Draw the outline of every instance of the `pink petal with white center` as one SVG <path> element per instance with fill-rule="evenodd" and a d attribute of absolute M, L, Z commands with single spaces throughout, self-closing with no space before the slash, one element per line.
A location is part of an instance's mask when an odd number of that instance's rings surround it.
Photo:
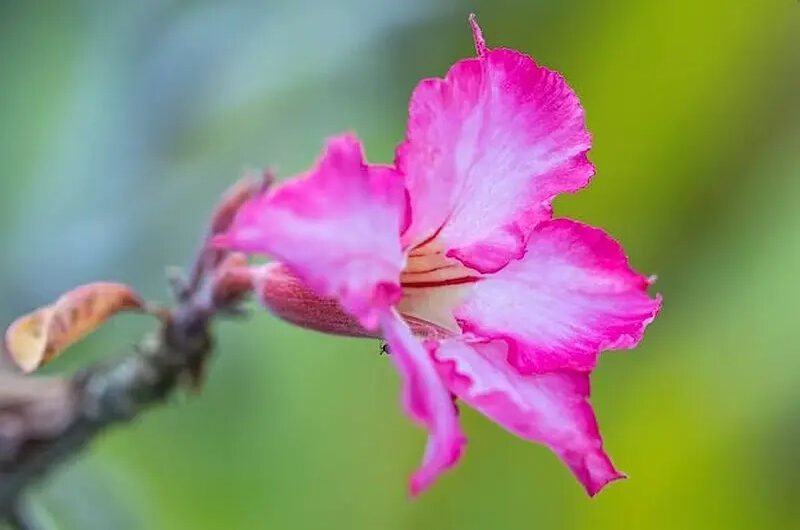
<path fill-rule="evenodd" d="M 449 391 L 445 387 L 428 352 L 418 340 L 411 333 L 410 329 L 394 311 L 389 311 L 382 316 L 381 323 L 385 338 L 389 345 L 391 356 L 403 378 L 404 383 L 403 400 L 405 410 L 410 417 L 427 428 L 429 432 L 429 436 L 422 465 L 412 476 L 410 482 L 411 495 L 417 495 L 433 483 L 439 474 L 456 464 L 462 452 L 466 440 L 459 427 L 458 416 Z"/>
<path fill-rule="evenodd" d="M 651 298 L 646 294 L 650 280 L 631 269 L 620 245 L 601 230 L 567 219 L 557 219 L 539 224 L 529 239 L 524 258 L 510 264 L 501 271 L 474 284 L 455 311 L 455 317 L 464 332 L 485 339 L 502 339 L 509 344 L 508 360 L 521 374 L 542 373 L 562 369 L 588 371 L 594 368 L 600 350 L 633 347 L 640 341 L 647 325 L 654 319 L 660 308 L 661 297 Z"/>
<path fill-rule="evenodd" d="M 617 471 L 604 451 L 595 416 L 589 403 L 589 375 L 585 373 L 566 371 L 537 375 L 521 375 L 506 362 L 506 345 L 502 342 L 470 345 L 458 340 L 449 340 L 440 344 L 434 354 L 441 374 L 450 390 L 462 400 L 513 433 L 525 439 L 545 445 L 557 454 L 573 472 L 589 494 L 593 496 L 609 482 L 626 477 Z"/>
<path fill-rule="evenodd" d="M 405 175 L 413 217 L 403 239 L 407 246 L 417 246 L 429 239 L 427 246 L 446 251 L 448 255 L 481 272 L 495 272 L 523 254 L 526 240 L 536 224 L 551 217 L 550 201 L 555 195 L 580 189 L 587 184 L 595 170 L 586 155 L 591 143 L 579 101 L 560 74 L 539 66 L 528 56 L 510 49 L 487 49 L 473 18 L 473 30 L 479 57 L 460 61 L 453 66 L 444 79 L 424 79 L 414 91 L 410 103 L 406 141 L 397 148 L 396 162 L 399 170 Z"/>
<path fill-rule="evenodd" d="M 366 328 L 372 330 L 377 327 L 380 314 L 395 303 L 401 295 L 399 276 L 405 262 L 399 236 L 406 218 L 407 202 L 401 178 L 392 168 L 366 165 L 358 139 L 348 135 L 342 135 L 329 141 L 318 165 L 307 174 L 265 192 L 242 206 L 228 232 L 214 240 L 216 245 L 249 253 L 267 254 L 285 263 L 304 283 L 321 296 L 335 299 Z"/>

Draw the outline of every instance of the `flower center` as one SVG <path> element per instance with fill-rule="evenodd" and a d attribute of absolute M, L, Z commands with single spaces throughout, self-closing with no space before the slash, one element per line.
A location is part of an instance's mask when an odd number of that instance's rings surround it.
<path fill-rule="evenodd" d="M 481 276 L 476 272 L 467 268 L 455 259 L 448 258 L 435 242 L 428 242 L 416 247 L 409 253 L 407 264 L 400 277 L 403 296 L 397 306 L 401 314 L 411 323 L 415 320 L 422 321 L 421 326 L 425 323 L 430 324 L 430 333 L 423 334 L 438 337 L 461 332 L 452 312 L 462 299 L 469 285 L 479 280 Z"/>

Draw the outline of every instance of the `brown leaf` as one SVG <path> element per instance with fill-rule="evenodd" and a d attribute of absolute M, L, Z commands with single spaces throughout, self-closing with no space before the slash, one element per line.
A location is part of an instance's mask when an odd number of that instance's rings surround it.
<path fill-rule="evenodd" d="M 5 336 L 5 348 L 16 364 L 25 372 L 31 372 L 57 356 L 69 346 L 91 332 L 119 311 L 142 309 L 142 303 L 137 294 L 130 288 L 122 284 L 103 282 L 99 282 L 78 287 L 64 294 L 53 304 L 21 317 L 9 326 Z"/>

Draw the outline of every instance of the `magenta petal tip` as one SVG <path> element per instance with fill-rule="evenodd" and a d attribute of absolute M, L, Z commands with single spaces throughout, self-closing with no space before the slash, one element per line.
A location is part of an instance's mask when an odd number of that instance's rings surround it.
<path fill-rule="evenodd" d="M 469 16 L 469 21 L 472 28 L 473 36 L 477 53 L 481 58 L 487 53 L 487 49 L 484 37 L 483 37 L 481 29 L 477 23 L 477 19 L 475 13 L 471 13 Z"/>
<path fill-rule="evenodd" d="M 424 491 L 425 487 L 424 482 L 415 475 L 409 479 L 409 493 L 411 498 L 413 499 L 417 498 L 422 491 Z"/>
<path fill-rule="evenodd" d="M 628 479 L 628 477 L 625 473 L 619 472 L 615 472 L 614 474 L 609 476 L 601 482 L 594 484 L 586 484 L 585 487 L 587 493 L 589 497 L 593 498 L 599 493 L 607 486 L 613 482 Z"/>

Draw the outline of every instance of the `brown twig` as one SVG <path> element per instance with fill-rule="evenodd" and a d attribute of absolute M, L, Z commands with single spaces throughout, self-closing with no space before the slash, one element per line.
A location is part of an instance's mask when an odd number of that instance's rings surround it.
<path fill-rule="evenodd" d="M 20 507 L 25 506 L 25 493 L 28 486 L 82 449 L 99 433 L 113 425 L 130 421 L 151 406 L 164 402 L 184 382 L 198 388 L 212 348 L 211 323 L 215 316 L 234 312 L 252 288 L 242 256 L 209 249 L 204 245 L 190 268 L 190 279 L 175 281 L 175 307 L 160 310 L 158 328 L 140 343 L 135 351 L 115 360 L 89 367 L 71 377 L 33 377 L 0 372 L 0 518 L 15 528 L 30 528 L 34 523 L 21 517 Z M 225 229 L 248 193 L 248 184 L 240 184 L 219 205 L 213 218 L 209 237 Z M 258 183 L 251 183 L 249 190 L 258 190 Z"/>

